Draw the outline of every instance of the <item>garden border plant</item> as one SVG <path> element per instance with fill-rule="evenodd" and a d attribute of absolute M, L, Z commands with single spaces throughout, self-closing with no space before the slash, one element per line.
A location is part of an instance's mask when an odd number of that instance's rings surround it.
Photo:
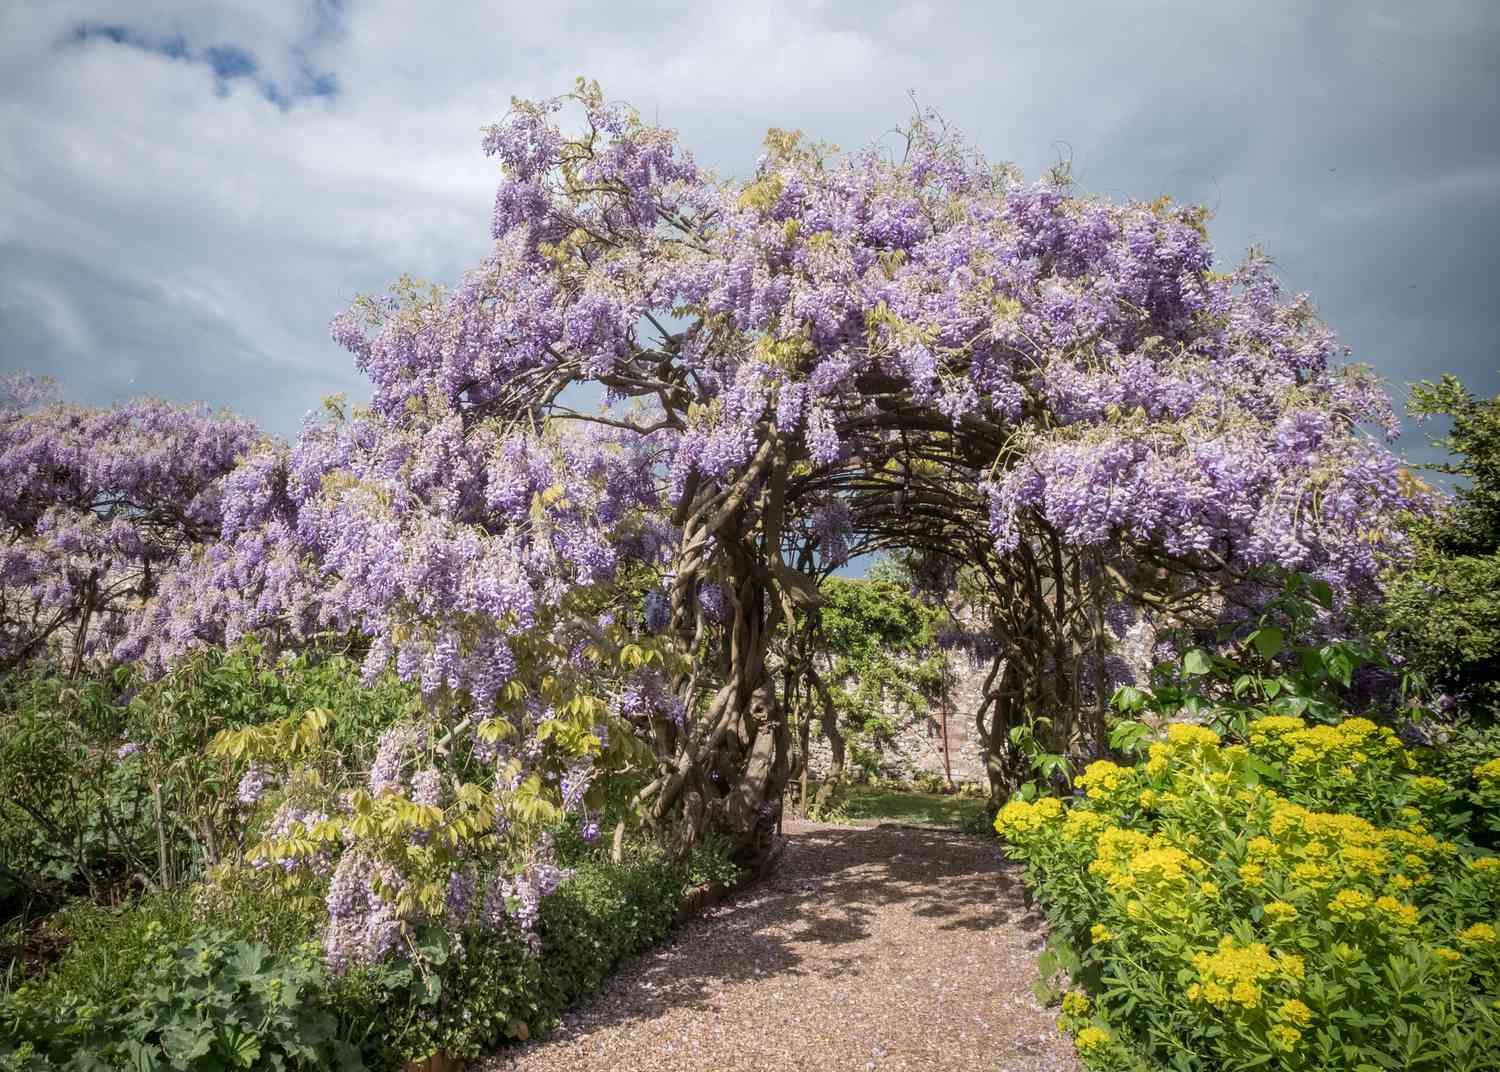
<path fill-rule="evenodd" d="M 1500 804 L 1500 758 L 1478 765 L 1457 785 L 1423 772 L 1420 755 L 1405 747 L 1392 729 L 1355 716 L 1318 723 L 1270 710 L 1263 696 L 1260 705 L 1234 705 L 1229 723 L 1241 733 L 1234 744 L 1196 722 L 1171 722 L 1132 764 L 1098 760 L 1074 780 L 1081 797 L 1016 799 L 1002 809 L 994 825 L 1026 867 L 1026 882 L 1047 911 L 1052 935 L 1042 962 L 1042 996 L 1056 998 L 1058 975 L 1075 983 L 1062 997 L 1061 1025 L 1073 1032 L 1086 1065 L 1098 1069 L 1489 1069 L 1500 1047 L 1500 859 L 1488 847 Z M 1160 698 L 1128 697 L 1126 707 L 1148 706 Z"/>

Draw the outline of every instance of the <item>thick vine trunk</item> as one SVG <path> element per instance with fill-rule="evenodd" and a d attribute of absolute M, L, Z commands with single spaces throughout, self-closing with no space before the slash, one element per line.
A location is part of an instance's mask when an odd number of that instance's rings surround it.
<path fill-rule="evenodd" d="M 837 724 L 837 712 L 826 684 L 809 663 L 807 672 L 810 681 L 819 698 L 821 710 L 821 727 L 830 744 L 830 767 L 819 789 L 816 803 L 821 808 L 827 803 L 834 788 L 843 781 L 846 761 L 846 742 Z"/>
<path fill-rule="evenodd" d="M 667 769 L 641 796 L 649 817 L 673 829 L 675 842 L 683 852 L 710 828 L 726 840 L 736 861 L 749 866 L 761 862 L 771 850 L 790 773 L 790 733 L 766 664 L 771 640 L 783 617 L 783 600 L 778 598 L 780 521 L 782 506 L 778 490 L 784 483 L 785 459 L 774 433 L 764 440 L 751 463 L 732 485 L 719 489 L 693 487 L 693 503 L 683 505 L 684 533 L 675 568 L 672 602 L 673 629 L 694 670 L 677 684 L 690 712 L 699 704 L 701 670 L 716 654 L 722 664 L 722 683 L 687 733 L 657 734 L 658 757 Z M 721 633 L 709 623 L 700 601 L 700 585 L 719 584 L 733 610 Z"/>

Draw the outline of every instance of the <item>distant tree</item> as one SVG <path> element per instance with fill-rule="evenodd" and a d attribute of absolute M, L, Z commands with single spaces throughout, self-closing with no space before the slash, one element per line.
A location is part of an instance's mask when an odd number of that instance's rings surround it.
<path fill-rule="evenodd" d="M 1387 574 L 1385 612 L 1391 640 L 1413 678 L 1433 694 L 1454 701 L 1469 715 L 1493 722 L 1500 713 L 1500 396 L 1486 400 L 1475 397 L 1457 378 L 1449 374 L 1437 382 L 1423 381 L 1413 387 L 1409 408 L 1419 418 L 1448 417 L 1453 422 L 1449 434 L 1433 441 L 1452 454 L 1452 460 L 1427 467 L 1462 479 L 1451 504 L 1434 516 L 1417 518 L 1412 525 L 1415 552 L 1411 561 Z"/>

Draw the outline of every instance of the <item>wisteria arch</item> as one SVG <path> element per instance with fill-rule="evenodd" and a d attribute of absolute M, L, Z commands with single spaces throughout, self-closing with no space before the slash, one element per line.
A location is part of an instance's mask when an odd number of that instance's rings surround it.
<path fill-rule="evenodd" d="M 488 257 L 451 290 L 404 284 L 337 317 L 333 331 L 374 385 L 370 408 L 311 421 L 295 444 L 259 448 L 224 483 L 224 537 L 176 575 L 118 652 L 165 663 L 193 645 L 263 631 L 294 639 L 332 628 L 368 636 L 371 673 L 391 663 L 429 696 L 435 733 L 402 741 L 441 742 L 422 762 L 492 763 L 502 827 L 519 813 L 506 803 L 555 790 L 564 806 L 584 806 L 597 770 L 645 770 L 640 813 L 689 839 L 712 825 L 751 857 L 764 850 L 789 771 L 784 706 L 806 669 L 786 662 L 803 645 L 772 643 L 816 627 L 817 580 L 852 555 L 901 548 L 939 588 L 961 569 L 978 594 L 991 669 L 981 721 L 1001 776 L 1009 726 L 1046 712 L 1055 740 L 1097 748 L 1106 618 L 1123 605 L 1187 620 L 1234 599 L 1267 567 L 1297 568 L 1359 590 L 1400 543 L 1390 518 L 1414 504 L 1393 456 L 1364 429 L 1395 427 L 1382 387 L 1345 355 L 1304 298 L 1283 299 L 1262 256 L 1218 273 L 1199 209 L 1081 197 L 1058 174 L 1035 184 L 987 163 L 933 115 L 919 114 L 893 139 L 848 156 L 775 130 L 751 178 L 718 182 L 666 132 L 582 82 L 567 98 L 515 106 L 483 139 L 502 169 Z M 604 391 L 606 405 L 587 413 L 569 404 L 584 386 Z"/>

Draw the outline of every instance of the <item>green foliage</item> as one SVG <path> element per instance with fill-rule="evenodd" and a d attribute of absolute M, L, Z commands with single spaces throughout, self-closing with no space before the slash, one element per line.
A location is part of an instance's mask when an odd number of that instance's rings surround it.
<path fill-rule="evenodd" d="M 142 931 L 142 940 L 156 950 L 133 975 L 130 984 L 107 1005 L 92 1004 L 74 993 L 53 1002 L 34 1000 L 24 987 L 6 1000 L 0 1011 L 7 1037 L 20 1040 L 9 1052 L 0 1043 L 0 1058 L 8 1069 L 89 1068 L 215 1072 L 226 1069 L 277 1069 L 359 1067 L 357 1051 L 336 1037 L 336 1019 L 318 1000 L 326 984 L 326 972 L 312 947 L 284 956 L 221 931 L 204 932 L 182 947 L 163 945 L 164 928 L 154 921 Z"/>
<path fill-rule="evenodd" d="M 182 891 L 147 896 L 119 906 L 105 907 L 80 899 L 61 908 L 33 928 L 35 934 L 64 949 L 55 963 L 48 965 L 42 978 L 29 984 L 33 999 L 43 1003 L 61 1003 L 71 996 L 89 1005 L 106 1006 L 128 989 L 131 980 L 165 944 L 186 943 L 200 926 L 192 898 Z M 6 975 L 7 991 L 27 982 L 18 964 L 12 962 Z"/>
<path fill-rule="evenodd" d="M 897 732 L 892 712 L 926 711 L 943 689 L 943 662 L 936 645 L 936 630 L 943 612 L 919 601 L 892 581 L 829 577 L 819 586 L 824 602 L 820 612 L 819 654 L 829 660 L 825 676 L 844 733 L 848 736 L 851 762 L 868 773 L 878 773 L 883 748 Z"/>
<path fill-rule="evenodd" d="M 1111 747 L 1128 755 L 1139 747 L 1147 728 L 1134 720 L 1147 713 L 1160 717 L 1184 716 L 1211 726 L 1221 732 L 1244 735 L 1250 719 L 1265 713 L 1305 717 L 1322 723 L 1338 722 L 1348 711 L 1348 692 L 1359 667 L 1385 662 L 1368 642 L 1360 639 L 1343 639 L 1320 643 L 1296 643 L 1292 638 L 1306 635 L 1319 612 L 1332 608 L 1332 594 L 1325 582 L 1291 573 L 1278 597 L 1270 601 L 1250 628 L 1225 637 L 1221 650 L 1189 649 L 1175 662 L 1157 667 L 1151 688 L 1127 686 L 1116 691 L 1111 704 L 1126 719 L 1111 728 Z"/>
<path fill-rule="evenodd" d="M 346 765 L 367 762 L 379 732 L 413 704 L 413 692 L 387 674 L 368 688 L 361 685 L 359 659 L 326 644 L 279 658 L 251 640 L 230 650 L 206 649 L 156 681 L 140 681 L 126 668 L 72 680 L 35 668 L 8 678 L 0 692 L 0 872 L 12 885 L 0 893 L 15 902 L 82 891 L 104 902 L 143 889 L 164 890 L 192 880 L 214 864 L 235 857 L 244 847 L 246 813 L 234 800 L 238 773 L 232 764 L 206 750 L 219 731 L 256 727 L 312 709 L 337 709 L 324 742 Z"/>
<path fill-rule="evenodd" d="M 1500 396 L 1487 400 L 1477 399 L 1452 375 L 1439 381 L 1414 384 L 1409 409 L 1419 417 L 1451 417 L 1451 432 L 1434 443 L 1454 454 L 1453 462 L 1430 467 L 1462 479 L 1451 506 L 1432 517 L 1413 518 L 1410 524 L 1414 555 L 1384 577 L 1385 599 L 1380 622 L 1412 673 L 1429 694 L 1456 697 L 1463 716 L 1493 722 L 1500 716 Z"/>
<path fill-rule="evenodd" d="M 1475 398 L 1453 375 L 1446 375 L 1438 382 L 1423 381 L 1413 385 L 1408 410 L 1418 417 L 1451 417 L 1450 434 L 1435 440 L 1433 444 L 1450 452 L 1456 460 L 1431 467 L 1466 480 L 1456 493 L 1457 509 L 1445 521 L 1439 540 L 1446 549 L 1457 554 L 1492 554 L 1500 544 L 1500 396 L 1487 400 Z"/>
<path fill-rule="evenodd" d="M 1063 996 L 1062 1020 L 1090 1068 L 1212 1070 L 1267 1068 L 1462 1070 L 1491 1068 L 1500 1044 L 1500 861 L 1460 836 L 1465 796 L 1500 795 L 1500 763 L 1473 771 L 1474 793 L 1417 771 L 1419 764 L 1390 731 L 1358 717 L 1331 725 L 1260 711 L 1241 744 L 1228 744 L 1206 726 L 1174 722 L 1131 767 L 1099 760 L 1076 779 L 1085 796 L 1069 804 L 1055 797 L 1007 803 L 994 824 L 1027 866 L 1027 880 L 1048 912 L 1053 943 L 1042 967 L 1046 984 L 1061 972 L 1085 988 Z"/>
<path fill-rule="evenodd" d="M 1500 725 L 1479 726 L 1469 723 L 1459 723 L 1446 739 L 1429 747 L 1413 748 L 1423 772 L 1454 786 L 1472 788 L 1465 802 L 1470 809 L 1469 834 L 1478 842 L 1493 847 L 1500 843 L 1500 795 L 1482 792 L 1475 772 L 1495 769 L 1500 762 Z"/>
<path fill-rule="evenodd" d="M 577 871 L 541 904 L 538 953 L 515 941 L 485 940 L 423 927 L 416 936 L 414 956 L 329 977 L 317 952 L 318 914 L 286 891 L 235 871 L 195 890 L 149 897 L 117 910 L 79 904 L 54 915 L 46 925 L 67 937 L 68 950 L 45 975 L 0 996 L 0 1039 L 0 1070 L 357 1067 L 394 1069 L 438 1051 L 467 1060 L 490 1052 L 507 1040 L 548 1030 L 568 1006 L 598 987 L 617 962 L 665 935 L 686 892 L 736 877 L 723 846 L 709 839 L 679 860 L 651 842 L 632 842 L 623 863 L 615 866 L 566 827 L 558 832 L 558 857 Z"/>
<path fill-rule="evenodd" d="M 86 888 L 98 895 L 114 883 L 128 862 L 150 851 L 152 802 L 149 787 L 141 776 L 138 761 L 119 762 L 114 751 L 128 730 L 128 711 L 115 700 L 130 678 L 127 672 L 120 671 L 97 678 L 74 681 L 41 674 L 13 675 L 0 684 L 0 873 L 9 883 L 0 893 L 11 904 L 59 889 Z"/>
<path fill-rule="evenodd" d="M 437 930 L 425 933 L 419 958 L 352 970 L 334 983 L 331 999 L 348 1038 L 358 1044 L 371 1068 L 397 1068 L 441 1050 L 451 1058 L 472 1059 L 487 1054 L 506 1041 L 550 1030 L 567 1007 L 597 988 L 620 960 L 659 939 L 669 928 L 686 891 L 733 878 L 736 872 L 720 845 L 702 842 L 685 859 L 674 860 L 650 842 L 630 844 L 625 862 L 616 866 L 592 852 L 569 860 L 577 872 L 540 905 L 538 956 L 514 942 L 472 940 L 465 946 Z M 560 859 L 570 857 L 566 837 L 559 840 Z"/>

